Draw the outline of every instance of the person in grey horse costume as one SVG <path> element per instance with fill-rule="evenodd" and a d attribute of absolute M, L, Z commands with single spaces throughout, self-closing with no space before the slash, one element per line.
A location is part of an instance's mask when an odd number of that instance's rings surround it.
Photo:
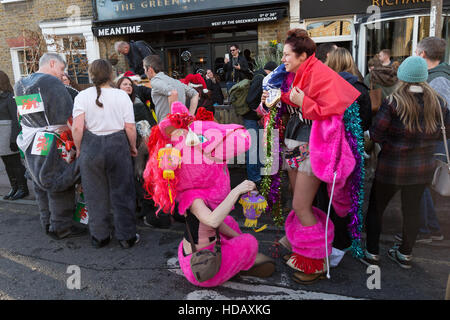
<path fill-rule="evenodd" d="M 80 177 L 79 167 L 77 161 L 68 164 L 58 153 L 55 138 L 51 144 L 47 156 L 32 154 L 33 141 L 37 132 L 55 132 L 61 129 L 67 128 L 67 121 L 72 114 L 73 100 L 61 80 L 66 64 L 60 56 L 54 53 L 45 53 L 39 61 L 39 70 L 35 73 L 18 81 L 14 87 L 15 97 L 40 93 L 45 111 L 26 114 L 23 114 L 21 121 L 22 132 L 17 139 L 17 144 L 24 154 L 25 163 L 33 182 L 40 213 L 41 223 L 48 235 L 57 240 L 69 237 L 79 236 L 86 233 L 86 229 L 75 225 L 72 219 L 75 207 L 75 184 Z"/>

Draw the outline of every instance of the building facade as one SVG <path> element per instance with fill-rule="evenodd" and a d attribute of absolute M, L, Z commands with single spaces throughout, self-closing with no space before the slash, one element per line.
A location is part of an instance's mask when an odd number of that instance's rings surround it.
<path fill-rule="evenodd" d="M 126 71 L 126 66 L 123 57 L 114 55 L 114 43 L 119 40 L 130 41 L 144 40 L 159 52 L 165 64 L 165 69 L 170 76 L 181 77 L 201 69 L 205 70 L 210 68 L 216 72 L 222 68 L 225 54 L 229 53 L 229 46 L 237 43 L 242 53 L 248 49 L 252 58 L 268 53 L 270 41 L 275 40 L 279 41 L 283 40 L 289 27 L 289 0 L 132 0 L 124 1 L 98 0 L 94 2 L 94 35 L 98 37 L 101 56 L 114 62 L 118 72 Z"/>
<path fill-rule="evenodd" d="M 5 71 L 13 82 L 35 70 L 35 66 L 38 62 L 39 55 L 46 51 L 54 51 L 60 53 L 72 66 L 100 58 L 97 40 L 92 34 L 92 0 L 0 0 L 0 29 L 3 36 L 0 42 L 0 70 Z M 81 83 L 88 81 L 85 69 L 80 75 L 77 70 L 71 76 L 75 77 Z M 44 41 L 43 48 L 37 49 L 39 45 L 37 37 Z M 69 69 L 69 73 L 79 69 Z"/>
<path fill-rule="evenodd" d="M 391 49 L 392 59 L 400 62 L 407 57 L 414 54 L 418 41 L 430 35 L 430 14 L 431 0 L 325 0 L 321 1 L 311 0 L 290 0 L 290 6 L 291 18 L 289 27 L 301 27 L 308 31 L 316 43 L 332 42 L 349 49 L 356 61 L 360 70 L 364 75 L 367 71 L 367 61 L 382 49 Z M 442 37 L 447 40 L 448 45 L 445 57 L 446 62 L 450 62 L 450 0 L 443 0 L 443 13 L 444 19 L 443 24 Z"/>

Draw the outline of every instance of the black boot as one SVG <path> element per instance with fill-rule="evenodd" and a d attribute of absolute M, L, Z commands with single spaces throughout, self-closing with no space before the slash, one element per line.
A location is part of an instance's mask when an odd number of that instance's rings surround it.
<path fill-rule="evenodd" d="M 14 170 L 9 163 L 10 162 L 5 161 L 5 159 L 6 158 L 2 157 L 5 164 L 5 170 L 6 170 L 9 181 L 10 181 L 11 189 L 8 194 L 3 197 L 4 200 L 9 200 L 17 192 L 18 188 L 18 182 L 14 173 Z"/>
<path fill-rule="evenodd" d="M 29 194 L 29 190 L 27 185 L 25 183 L 24 185 L 20 185 L 17 191 L 10 199 L 11 200 L 16 200 L 24 198 L 28 196 Z"/>
<path fill-rule="evenodd" d="M 27 180 L 24 175 L 25 173 L 25 169 L 20 162 L 14 170 L 16 177 L 18 186 L 18 190 L 17 191 L 10 199 L 11 200 L 16 200 L 21 199 L 29 195 L 29 190 L 27 184 Z"/>

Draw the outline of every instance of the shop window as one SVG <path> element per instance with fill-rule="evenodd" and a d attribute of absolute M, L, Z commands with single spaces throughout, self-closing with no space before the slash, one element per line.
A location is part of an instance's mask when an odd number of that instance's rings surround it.
<path fill-rule="evenodd" d="M 315 22 L 308 24 L 307 28 L 308 34 L 309 32 L 310 37 L 318 37 L 341 36 L 351 36 L 351 22 L 347 20 L 338 20 L 336 21 L 329 21 Z"/>
<path fill-rule="evenodd" d="M 423 39 L 429 36 L 430 26 L 430 17 L 428 16 L 422 16 L 420 17 L 419 18 L 419 23 L 418 38 L 418 42 L 419 42 Z"/>
<path fill-rule="evenodd" d="M 447 44 L 445 56 L 444 62 L 445 61 L 448 63 L 450 63 L 450 40 L 449 42 L 450 36 L 450 18 L 448 15 L 444 20 L 442 33 L 443 37 L 443 39 L 446 39 Z"/>
<path fill-rule="evenodd" d="M 383 49 L 391 49 L 391 56 L 392 60 L 401 62 L 409 56 L 411 55 L 412 51 L 413 40 L 414 18 L 412 17 L 403 19 L 391 20 L 380 22 L 381 28 L 377 29 L 367 29 L 367 42 L 366 61 L 378 53 Z"/>

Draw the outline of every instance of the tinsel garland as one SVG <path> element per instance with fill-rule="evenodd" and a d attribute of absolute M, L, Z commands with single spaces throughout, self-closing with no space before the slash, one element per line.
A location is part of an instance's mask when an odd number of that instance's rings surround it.
<path fill-rule="evenodd" d="M 275 108 L 271 108 L 269 120 L 265 129 L 266 133 L 265 145 L 266 157 L 265 174 L 262 179 L 261 188 L 261 193 L 267 200 L 267 204 L 266 213 L 272 214 L 273 220 L 277 227 L 282 227 L 284 224 L 284 220 L 281 202 L 281 184 L 280 167 L 275 174 L 271 175 L 270 174 L 273 168 L 273 160 L 274 162 L 273 153 L 278 154 L 276 161 L 278 161 L 278 166 L 282 166 L 281 146 L 283 139 L 284 130 L 282 124 L 282 115 L 285 109 L 281 101 Z M 278 138 L 273 135 L 273 129 L 278 130 Z"/>
<path fill-rule="evenodd" d="M 285 112 L 286 114 L 286 105 L 281 101 L 276 108 L 271 108 L 269 121 L 265 128 L 265 133 L 266 137 L 265 141 L 266 155 L 265 175 L 262 179 L 260 191 L 261 193 L 267 200 L 268 205 L 266 209 L 266 213 L 272 214 L 273 221 L 277 227 L 282 228 L 284 225 L 283 209 L 281 203 L 281 185 L 282 149 L 282 144 L 284 140 L 284 133 L 285 129 L 282 122 L 282 117 Z M 283 94 L 284 93 L 288 92 L 296 74 L 286 73 L 285 77 L 280 88 Z M 273 157 L 272 152 L 277 144 L 278 148 L 278 170 L 274 175 L 270 175 L 273 163 Z M 278 129 L 278 139 L 273 139 L 273 130 Z"/>
<path fill-rule="evenodd" d="M 359 258 L 363 257 L 363 252 L 361 244 L 361 237 L 363 217 L 362 213 L 364 198 L 364 184 L 365 176 L 364 159 L 363 155 L 364 151 L 364 138 L 363 131 L 361 127 L 361 122 L 358 103 L 354 102 L 344 113 L 344 121 L 347 141 L 352 151 L 356 161 L 354 170 L 351 177 L 351 190 L 352 204 L 349 212 L 350 220 L 348 227 L 352 241 L 351 250 L 353 256 Z"/>

